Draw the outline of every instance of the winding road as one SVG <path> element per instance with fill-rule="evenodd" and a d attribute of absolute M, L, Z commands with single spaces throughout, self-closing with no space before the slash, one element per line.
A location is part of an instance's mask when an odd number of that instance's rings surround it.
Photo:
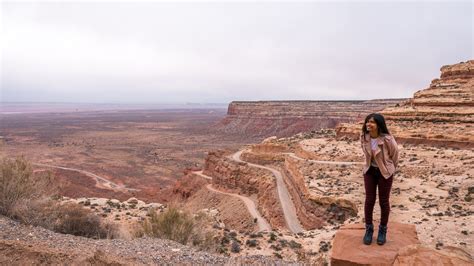
<path fill-rule="evenodd" d="M 271 227 L 264 217 L 263 219 L 263 217 L 259 212 L 254 202 L 254 201 L 247 197 L 237 194 L 220 191 L 212 187 L 212 184 L 209 184 L 206 186 L 208 190 L 218 193 L 230 196 L 235 197 L 243 201 L 252 217 L 253 218 L 257 220 L 257 225 L 259 229 L 259 231 L 271 231 Z M 206 179 L 208 179 L 212 180 L 212 177 L 206 175 L 201 172 L 203 171 L 195 171 L 193 173 L 202 177 Z"/>
<path fill-rule="evenodd" d="M 202 169 L 201 171 L 194 171 L 193 173 L 198 175 L 206 179 L 212 180 L 212 177 L 208 176 L 204 174 L 203 173 Z"/>
<path fill-rule="evenodd" d="M 245 162 L 250 166 L 267 170 L 271 171 L 274 176 L 275 176 L 277 185 L 277 190 L 280 201 L 282 208 L 285 220 L 289 230 L 294 233 L 298 233 L 304 230 L 299 221 L 296 212 L 296 208 L 292 201 L 287 188 L 284 182 L 282 174 L 278 170 L 268 167 L 264 166 L 243 161 L 239 158 L 244 150 L 240 150 L 229 157 L 233 160 L 239 162 Z"/>
<path fill-rule="evenodd" d="M 123 191 L 129 192 L 130 191 L 140 191 L 139 189 L 129 188 L 123 185 L 120 185 L 113 182 L 103 177 L 102 177 L 90 172 L 78 169 L 51 165 L 39 163 L 31 163 L 34 165 L 59 169 L 73 171 L 78 172 L 93 178 L 96 180 L 96 186 L 101 187 L 108 189 Z"/>

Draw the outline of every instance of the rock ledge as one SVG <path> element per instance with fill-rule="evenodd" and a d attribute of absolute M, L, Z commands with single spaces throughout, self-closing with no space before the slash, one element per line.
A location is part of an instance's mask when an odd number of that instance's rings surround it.
<path fill-rule="evenodd" d="M 351 224 L 343 226 L 337 231 L 333 241 L 331 257 L 331 264 L 335 266 L 340 265 L 392 265 L 400 249 L 407 246 L 420 243 L 416 230 L 415 225 L 398 223 L 388 223 L 387 243 L 382 246 L 376 245 L 376 238 L 378 231 L 376 227 L 373 241 L 371 245 L 364 245 L 362 239 L 365 232 L 365 226 L 362 224 Z"/>

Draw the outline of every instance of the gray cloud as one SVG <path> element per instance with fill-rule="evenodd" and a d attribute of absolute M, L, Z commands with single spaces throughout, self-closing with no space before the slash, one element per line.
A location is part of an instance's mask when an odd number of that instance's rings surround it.
<path fill-rule="evenodd" d="M 426 87 L 431 79 L 438 76 L 440 66 L 455 63 L 473 58 L 473 11 L 471 2 L 382 2 L 351 2 L 253 3 L 177 3 L 159 2 L 45 3 L 2 3 L 2 16 L 1 101 L 117 102 L 227 102 L 233 100 L 337 99 L 359 99 L 411 97 L 415 91 Z"/>

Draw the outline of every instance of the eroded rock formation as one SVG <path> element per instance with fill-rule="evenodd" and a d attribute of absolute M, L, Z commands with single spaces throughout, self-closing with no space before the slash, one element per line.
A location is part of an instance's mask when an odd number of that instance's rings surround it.
<path fill-rule="evenodd" d="M 253 145 L 242 153 L 241 159 L 255 164 L 269 166 L 280 171 L 284 177 L 283 179 L 296 210 L 298 219 L 303 227 L 308 230 L 318 228 L 328 224 L 337 224 L 357 215 L 357 208 L 353 202 L 339 197 L 310 193 L 305 183 L 305 178 L 301 170 L 302 166 L 299 160 L 288 155 L 295 149 L 291 144 L 279 143 L 275 138 L 274 141 L 267 141 Z M 226 157 L 223 152 L 210 152 L 207 158 L 204 173 L 213 177 L 213 183 L 217 187 L 241 194 L 248 195 L 257 195 L 259 208 L 272 225 L 277 228 L 285 226 L 274 178 L 269 171 L 250 167 L 245 163 L 238 163 Z"/>
<path fill-rule="evenodd" d="M 209 152 L 206 159 L 203 173 L 214 178 L 212 180 L 213 187 L 248 196 L 256 195 L 257 199 L 257 205 L 260 212 L 267 220 L 273 228 L 285 228 L 285 222 L 282 209 L 277 195 L 276 184 L 271 173 L 263 170 L 248 166 L 246 163 L 239 163 L 227 158 L 222 151 Z"/>
<path fill-rule="evenodd" d="M 434 79 L 428 88 L 415 93 L 412 99 L 405 102 L 399 106 L 385 108 L 381 113 L 385 116 L 389 128 L 396 137 L 399 142 L 406 143 L 421 143 L 438 146 L 457 147 L 474 147 L 474 59 L 466 62 L 462 62 L 458 64 L 443 66 L 441 69 L 441 74 L 439 79 Z M 338 137 L 349 136 L 356 139 L 360 133 L 362 125 L 362 120 L 358 123 L 354 124 L 342 124 L 337 128 L 337 132 Z"/>
<path fill-rule="evenodd" d="M 268 143 L 264 142 L 260 144 L 256 144 L 251 146 L 251 151 L 244 151 L 241 156 L 244 161 L 262 165 L 266 164 L 270 164 L 280 162 L 284 162 L 286 157 L 284 153 L 289 151 L 288 147 L 280 144 Z"/>
<path fill-rule="evenodd" d="M 318 196 L 310 193 L 305 183 L 305 179 L 300 169 L 301 167 L 298 160 L 288 157 L 287 157 L 284 164 L 285 182 L 292 197 L 292 199 L 297 209 L 298 217 L 305 228 L 308 229 L 320 228 L 327 223 L 342 223 L 348 218 L 357 215 L 357 208 L 354 203 L 341 198 L 326 196 Z"/>
<path fill-rule="evenodd" d="M 216 127 L 219 131 L 251 137 L 258 137 L 271 136 L 286 137 L 301 132 L 317 130 L 324 128 L 333 128 L 341 122 L 353 122 L 359 120 L 366 115 L 372 112 L 379 111 L 388 106 L 394 106 L 398 103 L 407 99 L 391 99 L 387 100 L 353 101 L 257 101 L 253 102 L 249 101 L 234 101 L 229 104 L 227 115 Z"/>

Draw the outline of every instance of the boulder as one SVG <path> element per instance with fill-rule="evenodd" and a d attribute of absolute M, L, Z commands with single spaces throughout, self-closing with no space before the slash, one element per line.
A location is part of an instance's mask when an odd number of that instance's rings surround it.
<path fill-rule="evenodd" d="M 129 198 L 127 201 L 127 203 L 136 205 L 137 203 L 138 205 L 138 200 L 136 198 L 132 197 L 133 198 Z"/>
<path fill-rule="evenodd" d="M 376 237 L 379 229 L 375 227 L 374 238 L 371 245 L 364 245 L 362 241 L 365 231 L 365 224 L 351 224 L 342 226 L 337 232 L 333 240 L 331 255 L 331 264 L 335 266 L 340 265 L 390 265 L 394 262 L 399 250 L 407 246 L 420 243 L 416 230 L 415 225 L 397 223 L 393 222 L 388 224 L 387 241 L 384 245 L 380 246 L 376 244 Z"/>

